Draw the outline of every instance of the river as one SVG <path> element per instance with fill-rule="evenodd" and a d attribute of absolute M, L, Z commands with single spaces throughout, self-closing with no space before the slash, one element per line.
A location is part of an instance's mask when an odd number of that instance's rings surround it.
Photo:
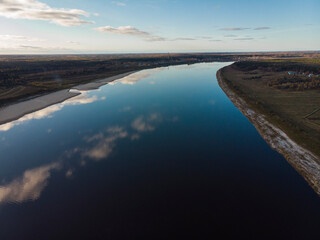
<path fill-rule="evenodd" d="M 80 95 L 25 116 L 17 120 L 0 125 L 0 239 L 106 239 L 138 239 L 145 237 L 152 239 L 165 239 L 192 236 L 214 236 L 280 239 L 319 239 L 320 217 L 320 198 L 284 158 L 267 144 L 249 121 L 232 103 L 220 88 L 216 78 L 217 70 L 231 63 L 204 63 L 192 65 L 184 65 L 140 71 L 103 86 L 96 90 L 82 91 Z"/>

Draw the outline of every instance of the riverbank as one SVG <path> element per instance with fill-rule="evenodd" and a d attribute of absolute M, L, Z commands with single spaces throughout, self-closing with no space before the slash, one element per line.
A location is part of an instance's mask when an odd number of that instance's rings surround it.
<path fill-rule="evenodd" d="M 70 89 L 66 89 L 44 95 L 29 99 L 30 100 L 23 101 L 0 108 L 0 124 L 4 124 L 8 122 L 16 120 L 28 114 L 48 107 L 55 104 L 63 102 L 66 100 L 81 94 L 80 90 L 81 91 L 86 91 L 96 89 L 110 82 L 123 78 L 136 72 L 137 71 L 131 71 L 131 72 L 120 74 L 110 77 L 102 79 L 97 80 L 89 83 L 76 86 Z"/>
<path fill-rule="evenodd" d="M 146 69 L 175 65 L 190 64 L 208 62 L 221 62 L 240 61 L 254 59 L 266 59 L 299 58 L 304 57 L 309 58 L 320 57 L 319 52 L 285 52 L 231 53 L 186 53 L 132 54 L 113 54 L 57 55 L 0 55 L 0 107 L 3 106 L 25 100 L 27 98 L 39 95 L 51 93 L 65 89 L 69 89 L 80 84 L 85 84 L 100 79 L 111 77 L 119 74 Z"/>
<path fill-rule="evenodd" d="M 221 68 L 217 73 L 217 77 L 218 83 L 221 88 L 232 102 L 249 120 L 252 123 L 263 138 L 273 149 L 277 151 L 286 158 L 290 165 L 294 167 L 304 178 L 314 190 L 318 194 L 320 195 L 320 170 L 319 157 L 315 155 L 308 150 L 304 148 L 299 145 L 294 141 L 288 137 L 288 135 L 279 128 L 269 122 L 263 114 L 254 109 L 250 107 L 248 103 L 241 98 L 226 82 L 224 78 L 221 75 Z"/>

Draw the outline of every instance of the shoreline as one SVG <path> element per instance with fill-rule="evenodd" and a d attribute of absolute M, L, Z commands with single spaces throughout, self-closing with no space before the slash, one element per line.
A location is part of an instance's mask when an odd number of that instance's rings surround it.
<path fill-rule="evenodd" d="M 320 194 L 320 171 L 319 158 L 312 153 L 308 150 L 302 147 L 288 137 L 287 134 L 266 120 L 265 116 L 251 109 L 247 103 L 233 91 L 231 90 L 223 80 L 221 76 L 221 69 L 217 71 L 217 80 L 220 87 L 224 92 L 230 100 L 254 126 L 262 137 L 270 146 L 284 157 L 287 161 L 308 183 L 319 196 Z"/>
<path fill-rule="evenodd" d="M 130 72 L 124 73 L 87 83 L 78 85 L 69 89 L 65 89 L 61 90 L 51 93 L 39 96 L 23 101 L 22 101 L 5 106 L 2 108 L 0 108 L 0 125 L 5 124 L 12 121 L 20 119 L 26 115 L 43 109 L 56 104 L 61 103 L 73 97 L 80 95 L 82 93 L 79 91 L 87 91 L 97 89 L 106 84 L 119 79 L 123 78 L 138 71 L 132 71 Z M 78 91 L 71 91 L 76 90 Z"/>
<path fill-rule="evenodd" d="M 217 71 L 217 80 L 220 87 L 231 101 L 248 119 L 254 126 L 263 138 L 271 147 L 282 155 L 288 161 L 290 165 L 294 167 L 298 173 L 304 177 L 305 179 L 318 195 L 320 195 L 320 165 L 316 162 L 320 162 L 318 157 L 306 149 L 300 146 L 292 140 L 281 130 L 267 121 L 263 114 L 256 112 L 250 108 L 248 104 L 233 91 L 232 91 L 222 79 L 221 69 Z M 65 101 L 81 94 L 81 91 L 87 91 L 97 89 L 113 81 L 123 78 L 139 71 L 138 70 L 120 74 L 106 78 L 93 81 L 85 84 L 81 84 L 71 88 L 62 90 L 33 98 L 25 101 L 12 104 L 4 107 L 0 109 L 0 125 L 19 119 L 28 114 L 44 109 L 48 107 Z"/>

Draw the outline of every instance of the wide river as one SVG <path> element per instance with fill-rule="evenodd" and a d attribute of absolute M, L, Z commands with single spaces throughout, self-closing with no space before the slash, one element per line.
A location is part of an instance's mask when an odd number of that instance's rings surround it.
<path fill-rule="evenodd" d="M 216 79 L 216 71 L 230 63 L 209 63 L 161 68 L 141 71 L 106 85 L 97 90 L 87 91 L 62 103 L 51 106 L 0 126 L 0 239 L 133 239 L 161 239 L 191 237 L 198 240 L 202 236 L 220 236 L 225 239 L 230 236 L 240 239 L 320 239 L 320 198 L 300 175 L 275 151 L 263 140 L 254 127 L 231 102 L 220 88 Z"/>

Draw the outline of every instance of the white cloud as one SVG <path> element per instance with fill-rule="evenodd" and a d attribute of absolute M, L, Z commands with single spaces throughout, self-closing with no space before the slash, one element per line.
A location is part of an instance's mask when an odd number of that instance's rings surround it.
<path fill-rule="evenodd" d="M 32 37 L 30 37 L 18 35 L 0 35 L 0 50 L 5 49 L 5 50 L 12 49 L 31 50 L 42 50 L 43 48 L 37 44 L 42 43 L 48 40 Z"/>
<path fill-rule="evenodd" d="M 151 35 L 151 34 L 145 31 L 142 31 L 134 27 L 130 26 L 121 26 L 117 28 L 116 28 L 109 26 L 105 26 L 101 27 L 98 27 L 94 29 L 101 32 L 105 32 L 113 34 L 128 35 L 144 37 L 150 37 Z"/>
<path fill-rule="evenodd" d="M 269 27 L 256 27 L 258 28 L 254 28 L 254 30 L 266 30 L 271 28 Z"/>
<path fill-rule="evenodd" d="M 163 37 L 157 36 L 150 36 L 152 37 L 148 37 L 147 40 L 147 41 L 152 42 L 162 41 L 166 41 L 167 39 Z"/>
<path fill-rule="evenodd" d="M 93 29 L 100 32 L 104 32 L 112 34 L 125 35 L 134 36 L 144 38 L 147 40 L 145 41 L 162 41 L 166 40 L 165 38 L 157 36 L 152 35 L 150 32 L 140 30 L 132 26 L 121 26 L 117 28 L 116 28 L 109 26 L 101 26 L 103 27 L 98 27 Z"/>
<path fill-rule="evenodd" d="M 194 38 L 181 37 L 179 38 L 172 39 L 172 41 L 193 41 L 197 39 Z"/>
<path fill-rule="evenodd" d="M 94 23 L 89 21 L 81 19 L 83 17 L 87 17 L 90 15 L 83 10 L 75 9 L 53 8 L 46 4 L 36 0 L 0 0 L 0 15 L 7 18 L 18 19 L 41 20 L 48 21 L 55 24 L 63 26 L 73 26 Z"/>
<path fill-rule="evenodd" d="M 122 2 L 114 1 L 112 3 L 118 6 L 123 7 L 127 6 L 126 3 Z"/>
<path fill-rule="evenodd" d="M 44 47 L 29 45 L 19 45 L 18 48 L 23 49 L 39 50 L 42 50 L 43 48 Z"/>
<path fill-rule="evenodd" d="M 227 34 L 229 35 L 224 35 L 224 37 L 237 37 L 237 35 L 231 34 Z"/>
<path fill-rule="evenodd" d="M 6 52 L 11 51 L 12 53 L 16 51 L 21 51 L 26 52 L 38 50 L 36 51 L 41 52 L 45 53 L 48 52 L 72 51 L 75 49 L 57 46 L 53 46 L 33 44 L 23 43 L 24 42 L 19 43 L 18 41 L 1 41 L 0 39 L 0 51 L 2 52 Z"/>
<path fill-rule="evenodd" d="M 236 31 L 247 30 L 251 28 L 247 28 L 235 27 L 232 27 L 228 28 L 222 28 L 219 30 L 228 31 Z"/>
<path fill-rule="evenodd" d="M 198 38 L 205 39 L 212 39 L 212 37 L 208 36 L 201 36 Z"/>
<path fill-rule="evenodd" d="M 242 38 L 237 38 L 233 40 L 237 40 L 244 41 L 250 40 L 254 40 L 254 38 L 248 37 L 244 37 Z"/>
<path fill-rule="evenodd" d="M 13 42 L 11 41 L 18 42 L 42 42 L 47 40 L 36 38 L 32 38 L 24 36 L 16 35 L 0 35 L 0 41 L 8 41 Z"/>
<path fill-rule="evenodd" d="M 197 40 L 196 38 L 184 37 L 182 37 L 170 39 L 152 34 L 151 32 L 145 31 L 140 30 L 132 26 L 121 26 L 116 28 L 111 26 L 104 26 L 100 27 L 94 28 L 94 30 L 111 34 L 125 35 L 132 36 L 140 37 L 146 39 L 144 40 L 150 42 L 169 41 L 192 41 Z"/>
<path fill-rule="evenodd" d="M 77 45 L 81 43 L 77 41 L 67 41 L 67 43 L 72 44 L 76 44 Z"/>

